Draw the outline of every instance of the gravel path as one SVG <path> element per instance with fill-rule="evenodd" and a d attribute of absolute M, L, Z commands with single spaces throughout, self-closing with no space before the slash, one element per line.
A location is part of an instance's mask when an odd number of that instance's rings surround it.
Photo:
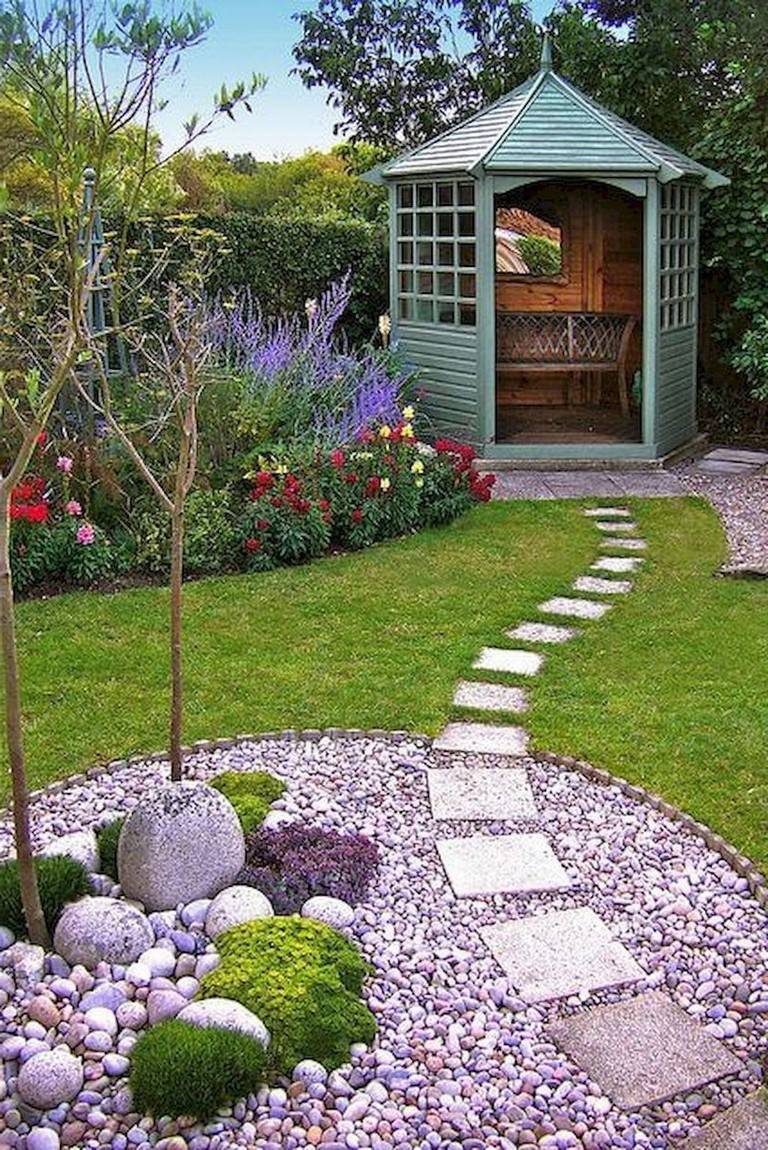
<path fill-rule="evenodd" d="M 103 1073 L 108 1054 L 129 1050 L 136 1032 L 115 1034 L 112 1051 L 89 1050 L 87 1088 L 44 1120 L 20 1107 L 12 1094 L 19 1063 L 7 1054 L 40 1039 L 40 1025 L 29 1022 L 29 996 L 13 991 L 6 972 L 0 991 L 0 1018 L 5 1029 L 5 1080 L 0 1087 L 0 1143 L 23 1150 L 55 1144 L 26 1138 L 31 1123 L 67 1132 L 61 1144 L 129 1150 L 204 1150 L 243 1145 L 289 1149 L 318 1144 L 331 1150 L 400 1147 L 404 1150 L 476 1150 L 530 1146 L 545 1150 L 670 1149 L 692 1130 L 755 1087 L 768 1046 L 768 942 L 765 915 L 727 863 L 697 838 L 652 809 L 574 772 L 523 758 L 539 812 L 536 829 L 545 831 L 574 884 L 564 892 L 455 899 L 434 845 L 441 836 L 509 833 L 510 823 L 434 822 L 428 801 L 426 771 L 436 760 L 426 742 L 323 737 L 317 742 L 279 739 L 195 754 L 187 766 L 200 779 L 226 769 L 268 769 L 288 781 L 288 794 L 276 805 L 329 827 L 361 831 L 376 839 L 383 859 L 380 877 L 351 929 L 374 970 L 366 995 L 380 1025 L 375 1049 L 359 1051 L 325 1083 L 283 1085 L 244 1101 L 206 1127 L 154 1122 L 132 1112 L 124 1075 Z M 658 987 L 726 1044 L 742 1063 L 742 1072 L 668 1103 L 626 1115 L 555 1045 L 546 1027 L 585 1005 L 581 997 L 529 1007 L 518 998 L 478 934 L 478 927 L 544 910 L 593 907 L 647 973 L 647 979 L 629 988 L 592 994 L 588 1002 L 617 1002 Z M 37 846 L 56 835 L 102 821 L 108 813 L 128 810 L 148 787 L 166 777 L 163 764 L 136 763 L 46 797 L 33 808 Z M 55 974 L 69 998 L 54 1035 L 62 1043 L 83 1018 L 58 959 Z M 509 760 L 453 754 L 451 765 L 509 765 Z M 8 820 L 0 822 L 0 855 L 11 846 Z M 514 830 L 534 829 L 517 821 Z"/>
<path fill-rule="evenodd" d="M 764 470 L 745 475 L 709 475 L 689 466 L 679 468 L 675 474 L 689 494 L 704 496 L 715 508 L 723 521 L 729 544 L 728 568 L 744 568 L 762 572 L 768 575 L 768 475 Z"/>

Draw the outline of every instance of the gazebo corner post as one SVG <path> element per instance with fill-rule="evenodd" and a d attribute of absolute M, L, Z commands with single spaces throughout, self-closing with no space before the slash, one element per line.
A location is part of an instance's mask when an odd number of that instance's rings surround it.
<path fill-rule="evenodd" d="M 660 299 L 659 259 L 660 237 L 660 205 L 659 186 L 656 178 L 650 177 L 647 182 L 647 193 L 644 200 L 643 303 L 642 328 L 642 441 L 645 446 L 654 450 L 658 439 L 657 377 L 658 373 Z"/>
<path fill-rule="evenodd" d="M 477 178 L 476 190 L 477 298 L 477 378 L 478 400 L 478 432 L 482 447 L 496 443 L 496 391 L 495 276 L 495 193 L 493 176 L 484 174 L 481 168 Z"/>

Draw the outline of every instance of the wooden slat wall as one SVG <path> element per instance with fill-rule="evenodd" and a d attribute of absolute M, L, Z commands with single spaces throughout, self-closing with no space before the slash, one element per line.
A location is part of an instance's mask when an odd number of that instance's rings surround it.
<path fill-rule="evenodd" d="M 419 325 L 400 322 L 397 332 L 400 348 L 407 363 L 420 371 L 418 383 L 421 410 L 432 422 L 434 430 L 476 443 L 479 437 L 478 424 L 479 409 L 477 355 L 477 334 L 475 329 L 464 329 L 448 325 Z"/>

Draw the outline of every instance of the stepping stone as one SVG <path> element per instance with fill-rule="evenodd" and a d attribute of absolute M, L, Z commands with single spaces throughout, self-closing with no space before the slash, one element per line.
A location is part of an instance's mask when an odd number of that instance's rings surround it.
<path fill-rule="evenodd" d="M 565 889 L 571 884 L 568 876 L 553 852 L 546 837 L 540 833 L 497 836 L 478 836 L 437 841 L 437 848 L 456 897 L 468 897 L 504 893 L 523 893 Z"/>
<path fill-rule="evenodd" d="M 507 637 L 514 640 L 555 644 L 561 644 L 577 636 L 581 633 L 577 628 L 534 622 L 523 622 L 515 628 L 506 632 Z"/>
<path fill-rule="evenodd" d="M 585 575 L 577 578 L 572 585 L 575 591 L 603 594 L 624 594 L 630 592 L 634 584 L 629 580 L 611 579 Z"/>
<path fill-rule="evenodd" d="M 454 767 L 447 769 L 429 769 L 428 774 L 428 785 L 433 818 L 439 820 L 500 821 L 518 819 L 532 819 L 538 815 L 526 771 L 520 768 L 484 768 Z"/>
<path fill-rule="evenodd" d="M 645 973 L 625 947 L 613 938 L 609 929 L 590 908 L 579 908 L 540 915 L 519 920 L 482 927 L 480 932 L 500 966 L 526 1002 L 533 1003 L 620 985 L 645 978 Z"/>
<path fill-rule="evenodd" d="M 630 512 L 626 509 L 614 507 L 598 507 L 584 510 L 584 515 L 591 518 L 609 518 L 613 517 L 630 518 Z"/>
<path fill-rule="evenodd" d="M 704 474 L 732 475 L 751 474 L 757 470 L 757 466 L 752 463 L 729 460 L 715 459 L 706 457 L 695 465 L 695 470 Z"/>
<path fill-rule="evenodd" d="M 432 743 L 433 750 L 442 751 L 515 756 L 520 756 L 526 753 L 528 741 L 528 735 L 526 731 L 517 726 L 461 722 L 448 723 Z"/>
<path fill-rule="evenodd" d="M 747 1097 L 733 1106 L 726 1112 L 705 1125 L 701 1131 L 693 1135 L 681 1145 L 680 1150 L 768 1150 L 768 1097 L 762 1090 Z"/>
<path fill-rule="evenodd" d="M 454 705 L 482 710 L 496 711 L 525 712 L 528 708 L 527 692 L 523 688 L 480 682 L 462 681 L 457 686 L 453 700 Z"/>
<path fill-rule="evenodd" d="M 618 535 L 629 534 L 638 528 L 638 524 L 633 521 L 605 522 L 595 520 L 595 525 L 599 530 L 608 533 L 613 533 Z"/>
<path fill-rule="evenodd" d="M 709 452 L 704 458 L 707 460 L 723 460 L 732 462 L 747 463 L 757 466 L 768 464 L 768 452 L 734 448 L 718 448 Z"/>
<path fill-rule="evenodd" d="M 738 1074 L 743 1068 L 742 1062 L 662 992 L 652 991 L 621 1003 L 593 1008 L 555 1023 L 550 1028 L 551 1036 L 585 1072 L 598 1083 L 620 1108 L 630 1110 L 664 1101 L 699 1088 L 725 1075 Z"/>
<path fill-rule="evenodd" d="M 537 675 L 544 662 L 544 656 L 535 652 L 524 650 L 487 647 L 482 649 L 479 656 L 473 664 L 473 668 L 477 669 L 521 675 L 532 676 Z"/>
<path fill-rule="evenodd" d="M 597 619 L 603 617 L 611 608 L 610 604 L 577 598 L 565 597 L 554 597 L 539 605 L 538 609 L 544 613 L 562 615 L 585 619 Z"/>
<path fill-rule="evenodd" d="M 591 565 L 590 570 L 605 571 L 620 573 L 635 571 L 644 561 L 642 558 L 628 557 L 606 557 L 599 558 L 596 562 Z"/>
<path fill-rule="evenodd" d="M 647 542 L 639 538 L 625 538 L 612 537 L 603 539 L 601 543 L 601 549 L 607 550 L 622 549 L 633 551 L 647 550 Z"/>

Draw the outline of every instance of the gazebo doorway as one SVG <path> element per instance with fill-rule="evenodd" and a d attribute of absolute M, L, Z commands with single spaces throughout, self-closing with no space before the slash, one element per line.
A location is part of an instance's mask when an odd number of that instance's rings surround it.
<path fill-rule="evenodd" d="M 637 443 L 642 439 L 641 397 L 644 200 L 606 183 L 572 178 L 524 183 L 494 196 L 496 352 L 496 442 L 511 444 Z"/>

